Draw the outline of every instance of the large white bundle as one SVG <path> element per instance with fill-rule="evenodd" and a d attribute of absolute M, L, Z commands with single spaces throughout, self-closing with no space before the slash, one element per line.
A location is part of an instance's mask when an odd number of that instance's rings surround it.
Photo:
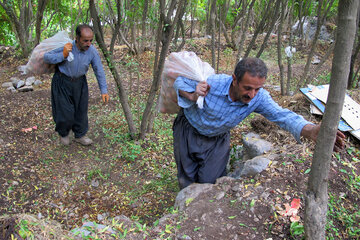
<path fill-rule="evenodd" d="M 41 74 L 54 72 L 55 68 L 55 65 L 45 63 L 43 57 L 45 53 L 60 47 L 62 47 L 67 43 L 72 43 L 72 41 L 69 37 L 67 31 L 60 31 L 52 37 L 44 40 L 39 44 L 35 47 L 32 53 L 28 62 L 25 66 L 20 66 L 20 70 L 24 74 L 28 74 L 28 73 L 37 75 L 41 75 Z M 68 61 L 71 61 L 73 58 L 72 52 L 68 57 Z"/>
<path fill-rule="evenodd" d="M 181 51 L 183 52 L 175 52 L 171 53 L 165 62 L 163 72 L 161 77 L 162 83 L 160 93 L 160 99 L 159 106 L 160 112 L 165 113 L 174 113 L 178 112 L 179 108 L 177 101 L 177 96 L 175 91 L 173 87 L 174 82 L 178 76 L 182 76 L 193 80 L 200 81 L 206 81 L 207 78 L 215 73 L 214 69 L 207 63 L 202 61 L 194 52 Z M 197 101 L 198 107 L 203 109 L 203 104 L 204 98 L 200 96 Z"/>

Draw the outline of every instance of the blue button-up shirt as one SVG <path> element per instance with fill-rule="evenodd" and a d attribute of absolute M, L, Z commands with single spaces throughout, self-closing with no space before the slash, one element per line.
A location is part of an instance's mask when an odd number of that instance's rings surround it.
<path fill-rule="evenodd" d="M 186 98 L 179 95 L 179 90 L 190 92 L 194 92 L 198 82 L 179 76 L 173 84 L 178 96 L 178 103 L 180 107 L 184 108 L 184 113 L 190 124 L 201 134 L 209 137 L 218 135 L 228 131 L 239 123 L 253 112 L 261 114 L 269 120 L 276 123 L 284 129 L 292 133 L 298 142 L 300 142 L 300 134 L 303 127 L 307 124 L 312 124 L 299 115 L 287 109 L 281 108 L 271 97 L 268 91 L 261 88 L 255 97 L 246 105 L 240 101 L 232 101 L 229 94 L 229 90 L 233 79 L 232 76 L 221 74 L 216 74 L 211 76 L 207 79 L 210 89 L 204 100 L 204 105 L 203 109 L 199 109 L 195 102 L 191 101 Z"/>
<path fill-rule="evenodd" d="M 102 94 L 107 93 L 107 85 L 104 70 L 101 61 L 101 59 L 95 47 L 92 44 L 89 49 L 85 51 L 81 51 L 78 49 L 74 39 L 73 44 L 72 52 L 74 56 L 74 60 L 70 62 L 65 59 L 63 55 L 63 47 L 55 49 L 51 51 L 44 54 L 44 62 L 51 64 L 58 64 L 59 71 L 66 75 L 70 77 L 75 78 L 85 75 L 89 69 L 89 65 L 91 64 L 97 79 L 99 86 L 100 90 Z"/>

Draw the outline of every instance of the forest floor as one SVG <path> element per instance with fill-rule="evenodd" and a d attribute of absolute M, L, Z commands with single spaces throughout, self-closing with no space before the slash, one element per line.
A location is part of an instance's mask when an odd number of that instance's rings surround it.
<path fill-rule="evenodd" d="M 85 220 L 97 221 L 102 218 L 125 215 L 144 224 L 151 225 L 162 216 L 172 211 L 176 195 L 179 191 L 176 176 L 176 169 L 172 149 L 172 122 L 175 115 L 158 114 L 154 123 L 154 132 L 146 136 L 145 140 L 135 141 L 130 139 L 126 122 L 122 112 L 116 85 L 107 67 L 106 72 L 111 100 L 108 104 L 101 103 L 99 90 L 92 71 L 88 72 L 89 90 L 89 122 L 90 130 L 88 134 L 95 142 L 90 146 L 82 146 L 74 142 L 69 146 L 60 145 L 58 136 L 55 132 L 51 114 L 50 91 L 51 75 L 37 76 L 44 83 L 31 92 L 21 93 L 13 93 L 0 88 L 0 216 L 26 213 L 58 221 L 68 230 L 80 225 Z M 346 149 L 339 153 L 333 154 L 329 179 L 329 207 L 327 233 L 330 239 L 360 239 L 360 213 L 359 209 L 360 195 L 360 160 L 359 141 L 347 134 Z M 286 185 L 289 191 L 279 193 L 277 197 L 288 203 L 293 198 L 300 198 L 302 203 L 301 216 L 303 216 L 305 202 L 303 198 L 315 144 L 305 141 L 301 146 L 288 134 L 255 115 L 252 116 L 232 131 L 231 147 L 242 144 L 242 133 L 253 131 L 260 133 L 262 137 L 277 146 L 278 151 L 285 154 L 282 165 L 286 170 L 280 176 L 281 181 L 270 181 L 276 177 L 267 172 L 260 177 L 268 179 L 267 186 L 277 192 L 281 185 Z M 127 91 L 135 120 L 138 125 L 152 78 L 153 53 L 148 51 L 136 58 L 129 56 L 124 48 L 116 47 L 114 55 Z M 278 69 L 276 63 L 276 49 L 262 55 L 269 68 L 269 76 L 266 88 L 279 104 L 301 114 L 310 121 L 319 122 L 320 118 L 309 113 L 309 103 L 300 93 L 293 96 L 280 96 L 280 92 L 274 90 L 273 86 L 278 84 Z M 2 56 L 0 67 L 0 84 L 10 81 L 10 77 L 24 78 L 17 70 L 18 66 L 27 63 L 14 55 Z M 258 236 L 266 235 L 275 239 L 290 237 L 290 223 L 277 221 L 273 211 L 271 219 L 263 229 L 267 232 Z M 186 44 L 185 50 L 194 51 L 205 61 L 210 62 L 210 47 L 207 40 Z M 233 66 L 233 56 L 225 46 L 220 56 L 220 72 L 231 74 Z M 293 68 L 293 76 L 300 76 L 305 62 L 304 55 L 299 52 Z M 327 63 L 320 78 L 314 84 L 326 83 L 331 64 Z M 348 93 L 359 103 L 360 99 L 358 89 Z M 267 209 L 263 216 L 269 216 Z"/>

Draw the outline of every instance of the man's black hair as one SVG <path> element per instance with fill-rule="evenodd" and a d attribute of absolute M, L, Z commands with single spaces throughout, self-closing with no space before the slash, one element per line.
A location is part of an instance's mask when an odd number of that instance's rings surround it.
<path fill-rule="evenodd" d="M 267 78 L 267 72 L 268 70 L 265 64 L 261 59 L 257 58 L 245 58 L 241 60 L 240 60 L 236 66 L 234 73 L 237 80 L 239 82 L 241 81 L 246 71 L 247 72 L 253 77 Z"/>
<path fill-rule="evenodd" d="M 81 37 L 81 33 L 82 29 L 88 28 L 93 31 L 93 29 L 90 25 L 86 24 L 81 24 L 77 26 L 75 31 L 76 33 L 76 37 L 80 37 L 79 38 Z"/>

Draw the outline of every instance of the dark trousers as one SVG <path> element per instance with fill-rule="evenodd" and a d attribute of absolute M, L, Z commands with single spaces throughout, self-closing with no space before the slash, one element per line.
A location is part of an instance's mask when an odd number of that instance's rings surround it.
<path fill-rule="evenodd" d="M 56 125 L 55 131 L 57 131 L 62 138 L 68 135 L 70 130 L 74 131 L 75 138 L 79 138 L 85 135 L 88 130 L 88 87 L 86 77 L 85 75 L 76 79 L 73 79 L 68 77 L 57 70 L 54 75 L 52 80 L 51 89 L 52 115 Z"/>
<path fill-rule="evenodd" d="M 229 159 L 230 147 L 230 132 L 225 133 L 214 137 L 209 137 L 202 135 L 190 124 L 181 110 L 175 120 L 173 126 L 174 148 L 174 155 L 177 165 L 179 185 L 181 189 L 186 187 L 192 183 L 215 183 L 216 179 L 223 176 L 226 176 L 226 166 Z"/>

